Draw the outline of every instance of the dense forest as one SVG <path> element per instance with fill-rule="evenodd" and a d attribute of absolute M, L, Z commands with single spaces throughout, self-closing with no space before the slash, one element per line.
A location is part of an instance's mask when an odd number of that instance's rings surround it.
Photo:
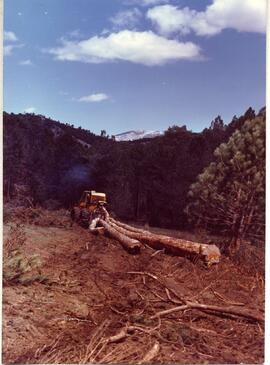
<path fill-rule="evenodd" d="M 52 120 L 41 115 L 4 113 L 4 201 L 16 201 L 16 204 L 26 204 L 41 205 L 50 209 L 64 207 L 68 208 L 77 201 L 83 189 L 91 189 L 107 193 L 110 210 L 122 219 L 149 223 L 150 225 L 171 228 L 183 228 L 190 224 L 186 210 L 190 197 L 189 190 L 199 174 L 215 159 L 214 152 L 221 144 L 227 143 L 234 132 L 241 130 L 247 120 L 253 120 L 256 116 L 255 111 L 250 107 L 242 116 L 233 118 L 229 124 L 225 125 L 220 115 L 211 122 L 210 126 L 199 133 L 190 132 L 185 126 L 173 126 L 167 129 L 163 136 L 126 142 L 116 142 L 113 137 L 107 136 L 104 130 L 98 136 L 86 130 Z M 258 114 L 258 118 L 265 118 L 265 107 Z"/>

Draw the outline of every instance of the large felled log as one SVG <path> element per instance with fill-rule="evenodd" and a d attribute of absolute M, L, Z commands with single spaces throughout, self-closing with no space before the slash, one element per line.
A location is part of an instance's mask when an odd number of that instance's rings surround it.
<path fill-rule="evenodd" d="M 188 254 L 192 256 L 197 255 L 201 257 L 210 265 L 214 263 L 218 263 L 221 255 L 218 247 L 214 245 L 210 245 L 198 243 L 181 239 L 160 235 L 154 234 L 147 231 L 141 230 L 131 227 L 115 220 L 110 218 L 109 222 L 111 226 L 122 234 L 134 239 L 136 239 L 146 244 L 155 249 L 164 249 L 168 252 L 177 255 L 184 256 Z M 127 230 L 127 226 L 130 228 Z"/>
<path fill-rule="evenodd" d="M 145 233 L 145 234 L 149 233 L 149 232 L 142 229 L 136 228 L 129 225 L 128 225 L 116 220 L 109 216 L 108 218 L 110 222 L 115 224 L 120 227 L 129 231 L 137 233 Z"/>
<path fill-rule="evenodd" d="M 138 240 L 123 234 L 116 229 L 110 224 L 104 220 L 103 219 L 99 219 L 99 223 L 103 226 L 105 230 L 111 237 L 116 239 L 127 251 L 133 254 L 136 254 L 140 252 L 141 243 Z"/>

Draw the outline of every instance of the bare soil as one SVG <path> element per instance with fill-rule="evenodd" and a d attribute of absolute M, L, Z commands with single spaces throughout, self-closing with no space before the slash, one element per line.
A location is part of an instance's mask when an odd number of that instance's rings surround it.
<path fill-rule="evenodd" d="M 158 363 L 198 364 L 203 363 L 262 363 L 264 359 L 264 329 L 262 324 L 243 318 L 191 309 L 168 314 L 159 318 L 150 318 L 159 311 L 177 306 L 178 296 L 201 303 L 218 305 L 226 307 L 236 303 L 240 307 L 263 314 L 264 308 L 264 280 L 261 270 L 248 270 L 244 263 L 235 263 L 225 256 L 219 264 L 208 269 L 200 261 L 194 262 L 182 257 L 175 257 L 144 247 L 139 255 L 129 255 L 118 242 L 104 236 L 93 236 L 86 230 L 76 225 L 71 226 L 63 211 L 62 220 L 57 219 L 57 215 L 42 224 L 43 220 L 36 216 L 29 219 L 10 219 L 4 223 L 4 240 L 10 236 L 10 227 L 23 222 L 21 228 L 27 236 L 22 248 L 24 256 L 38 255 L 42 260 L 41 274 L 48 279 L 43 283 L 35 281 L 30 284 L 10 283 L 3 287 L 3 363 L 140 363 L 148 352 L 158 343 L 159 350 L 151 362 Z M 127 326 L 137 326 L 120 340 L 111 342 L 107 340 Z M 166 283 L 167 289 L 161 282 Z"/>

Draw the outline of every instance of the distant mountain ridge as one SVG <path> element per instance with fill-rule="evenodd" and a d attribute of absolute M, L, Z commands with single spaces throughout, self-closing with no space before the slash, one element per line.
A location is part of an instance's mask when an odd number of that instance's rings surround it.
<path fill-rule="evenodd" d="M 136 130 L 133 130 L 125 132 L 115 135 L 115 140 L 118 141 L 131 141 L 146 138 L 154 138 L 158 136 L 162 136 L 164 133 L 160 131 L 156 130 L 157 131 Z"/>

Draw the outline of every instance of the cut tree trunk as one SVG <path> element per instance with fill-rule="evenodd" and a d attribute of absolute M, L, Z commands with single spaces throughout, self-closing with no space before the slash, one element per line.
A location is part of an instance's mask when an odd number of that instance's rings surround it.
<path fill-rule="evenodd" d="M 109 222 L 112 223 L 113 223 L 122 228 L 129 231 L 136 233 L 145 233 L 145 234 L 149 233 L 149 231 L 145 231 L 145 230 L 133 227 L 129 225 L 125 224 L 110 217 L 109 218 Z"/>
<path fill-rule="evenodd" d="M 102 219 L 98 219 L 98 223 L 102 225 L 107 233 L 113 238 L 117 240 L 129 253 L 136 254 L 140 252 L 141 243 L 138 240 L 123 234 L 118 230 L 116 229 L 110 224 Z"/>
<path fill-rule="evenodd" d="M 221 254 L 219 249 L 217 246 L 198 243 L 162 235 L 158 235 L 141 229 L 135 228 L 111 218 L 107 211 L 103 206 L 103 210 L 105 215 L 105 220 L 99 219 L 99 223 L 103 226 L 108 234 L 119 241 L 125 249 L 132 253 L 136 253 L 140 251 L 140 242 L 141 242 L 157 250 L 166 249 L 164 250 L 172 254 L 181 256 L 198 257 L 202 258 L 209 266 L 215 263 L 219 263 Z"/>
<path fill-rule="evenodd" d="M 131 238 L 136 239 L 146 244 L 155 249 L 159 250 L 164 249 L 171 254 L 183 256 L 187 255 L 194 256 L 200 256 L 210 265 L 214 263 L 218 263 L 221 255 L 218 247 L 214 245 L 210 245 L 198 243 L 176 238 L 161 235 L 157 235 L 143 230 L 137 229 L 122 223 L 110 218 L 108 221 L 111 227 L 122 234 Z"/>

